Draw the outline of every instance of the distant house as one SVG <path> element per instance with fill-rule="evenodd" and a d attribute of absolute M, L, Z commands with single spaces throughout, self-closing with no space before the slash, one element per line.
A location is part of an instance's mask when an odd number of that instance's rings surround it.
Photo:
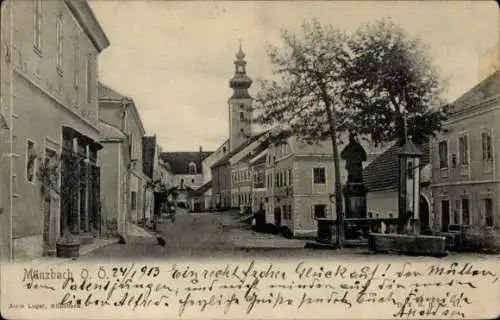
<path fill-rule="evenodd" d="M 293 236 L 302 237 L 314 237 L 317 233 L 317 224 L 316 219 L 325 217 L 336 218 L 335 205 L 332 200 L 335 192 L 335 168 L 331 141 L 327 140 L 310 145 L 306 143 L 299 138 L 284 131 L 278 134 L 283 136 L 269 144 L 265 167 L 266 197 L 265 209 L 266 213 L 266 222 L 274 224 L 279 227 L 288 228 Z M 368 155 L 367 163 L 383 150 L 383 147 L 375 147 L 369 142 L 360 141 Z M 345 183 L 347 179 L 347 172 L 345 168 L 345 161 L 341 159 L 340 166 L 341 183 Z M 339 150 L 346 146 L 348 141 L 344 136 L 339 142 Z"/>
<path fill-rule="evenodd" d="M 191 210 L 196 212 L 199 211 L 205 211 L 212 208 L 211 205 L 211 186 L 212 182 L 208 181 L 201 186 L 197 189 L 192 191 L 188 194 L 189 198 L 189 206 Z"/>
<path fill-rule="evenodd" d="M 119 129 L 100 120 L 99 129 L 100 127 L 100 142 L 103 147 L 98 157 L 98 162 L 101 167 L 101 206 L 102 218 L 107 231 L 120 233 L 125 236 L 125 226 L 128 208 L 127 203 L 127 180 L 126 169 L 129 161 L 127 135 Z"/>
<path fill-rule="evenodd" d="M 207 152 L 202 150 L 201 146 L 199 152 L 163 152 L 159 155 L 162 161 L 170 166 L 172 177 L 172 184 L 171 188 L 174 188 L 177 192 L 177 204 L 181 206 L 188 207 L 189 205 L 189 192 L 198 188 L 202 185 L 203 175 L 203 168 L 202 164 L 204 159 L 210 156 L 214 152 Z"/>
<path fill-rule="evenodd" d="M 156 142 L 156 136 L 147 136 L 143 138 L 143 172 L 145 176 L 149 179 L 149 183 L 146 186 L 144 197 L 144 207 L 145 217 L 146 221 L 151 221 L 154 213 L 154 183 L 160 182 L 160 178 L 158 151 L 158 146 Z"/>
<path fill-rule="evenodd" d="M 161 184 L 164 185 L 167 190 L 172 187 L 173 187 L 173 175 L 170 164 L 166 163 L 159 156 L 158 160 L 159 164 L 159 171 Z"/>
<path fill-rule="evenodd" d="M 394 219 L 398 217 L 398 207 L 399 163 L 398 153 L 400 149 L 399 145 L 393 142 L 391 147 L 370 163 L 364 170 L 364 183 L 368 190 L 367 199 L 367 211 L 372 213 L 374 217 L 389 218 L 391 214 Z M 431 171 L 430 158 L 430 142 L 424 144 L 416 145 L 422 154 L 420 161 L 420 174 L 419 217 L 421 229 L 431 226 L 433 222 L 431 213 L 432 203 L 432 195 L 430 187 L 430 175 Z M 413 177 L 410 173 L 408 179 L 412 181 Z"/>
<path fill-rule="evenodd" d="M 251 203 L 251 210 L 255 213 L 259 211 L 262 207 L 265 211 L 266 197 L 266 161 L 268 152 L 267 148 L 252 158 L 249 162 L 250 166 L 251 178 L 252 182 Z"/>
<path fill-rule="evenodd" d="M 251 181 L 250 170 L 248 161 L 241 161 L 252 155 L 258 147 L 260 149 L 267 139 L 266 135 L 268 131 L 253 135 L 212 165 L 212 192 L 213 202 L 221 208 L 238 208 L 242 205 L 250 205 L 251 201 Z"/>
<path fill-rule="evenodd" d="M 133 99 L 122 94 L 102 83 L 99 83 L 99 120 L 120 130 L 126 135 L 127 139 L 126 157 L 127 161 L 121 170 L 126 177 L 126 186 L 121 191 L 126 192 L 123 212 L 126 212 L 129 218 L 132 222 L 136 222 L 144 218 L 144 195 L 145 189 L 148 179 L 144 174 L 143 169 L 143 163 L 142 140 L 145 134 L 145 130 L 136 105 Z"/>
<path fill-rule="evenodd" d="M 211 168 L 213 164 L 214 164 L 228 154 L 230 150 L 229 147 L 229 139 L 227 139 L 210 155 L 203 160 L 202 165 L 202 171 L 203 169 L 202 176 L 202 180 L 203 184 L 204 184 L 212 180 L 212 175 Z"/>

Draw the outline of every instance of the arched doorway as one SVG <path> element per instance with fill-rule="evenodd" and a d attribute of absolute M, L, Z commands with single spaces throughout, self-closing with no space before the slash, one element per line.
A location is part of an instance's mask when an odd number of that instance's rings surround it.
<path fill-rule="evenodd" d="M 429 227 L 430 204 L 428 200 L 424 195 L 420 194 L 419 201 L 419 212 L 420 230 L 422 231 L 431 229 Z"/>

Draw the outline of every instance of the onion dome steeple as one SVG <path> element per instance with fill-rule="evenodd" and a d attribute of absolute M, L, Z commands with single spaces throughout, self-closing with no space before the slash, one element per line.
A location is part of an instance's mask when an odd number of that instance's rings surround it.
<path fill-rule="evenodd" d="M 229 82 L 229 87 L 235 90 L 232 98 L 249 98 L 250 96 L 248 92 L 248 88 L 252 85 L 253 81 L 251 78 L 246 75 L 246 66 L 247 62 L 245 60 L 245 55 L 243 51 L 241 45 L 241 41 L 240 43 L 239 50 L 236 55 L 236 60 L 234 61 L 235 69 L 235 74 Z"/>

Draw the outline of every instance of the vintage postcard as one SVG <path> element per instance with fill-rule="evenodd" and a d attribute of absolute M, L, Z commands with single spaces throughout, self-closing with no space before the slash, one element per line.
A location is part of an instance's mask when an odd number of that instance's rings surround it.
<path fill-rule="evenodd" d="M 492 1 L 212 1 L 2 0 L 0 46 L 0 313 L 6 319 L 422 319 L 487 319 L 500 317 L 500 51 L 498 5 Z"/>

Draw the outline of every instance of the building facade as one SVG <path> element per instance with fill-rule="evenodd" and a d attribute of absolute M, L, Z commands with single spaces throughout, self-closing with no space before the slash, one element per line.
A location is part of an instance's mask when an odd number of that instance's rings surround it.
<path fill-rule="evenodd" d="M 214 164 L 221 159 L 227 154 L 228 154 L 230 149 L 229 146 L 229 139 L 227 139 L 210 155 L 203 160 L 202 165 L 202 178 L 203 184 L 207 183 L 212 180 L 212 175 L 211 168 L 213 164 Z"/>
<path fill-rule="evenodd" d="M 109 46 L 109 41 L 86 1 L 3 1 L 1 5 L 1 68 L 2 72 L 0 114 L 8 129 L 3 129 L 2 133 L 0 165 L 2 169 L 1 184 L 2 227 L 1 254 L 3 259 L 19 260 L 55 253 L 55 241 L 65 231 L 78 234 L 84 243 L 97 235 L 100 224 L 98 209 L 98 169 L 96 165 L 97 152 L 100 147 L 96 142 L 99 138 L 97 86 L 98 55 Z M 43 166 L 56 161 L 60 166 L 60 179 L 58 187 L 65 187 L 71 182 L 78 191 L 78 196 L 69 201 L 70 194 L 64 192 L 61 196 L 42 194 L 38 178 Z M 79 172 L 78 179 L 66 180 L 74 170 Z"/>
<path fill-rule="evenodd" d="M 367 211 L 372 218 L 397 218 L 399 215 L 399 193 L 398 189 L 399 177 L 399 158 L 398 153 L 401 147 L 393 142 L 385 152 L 371 162 L 364 170 L 364 182 L 365 186 L 368 190 L 367 197 Z M 431 180 L 430 143 L 425 143 L 416 146 L 421 153 L 419 166 L 420 168 L 419 173 L 420 193 L 418 197 L 419 205 L 419 212 L 415 213 L 415 217 L 419 219 L 420 229 L 425 230 L 431 228 L 434 222 L 432 213 L 432 194 L 430 186 Z M 414 174 L 415 168 L 411 165 L 412 170 L 408 172 L 407 177 L 408 184 L 411 185 L 415 178 Z"/>
<path fill-rule="evenodd" d="M 289 229 L 295 237 L 314 237 L 317 233 L 317 224 L 316 219 L 327 217 L 336 219 L 334 199 L 335 187 L 335 173 L 332 146 L 329 140 L 310 145 L 304 142 L 297 137 L 291 135 L 270 144 L 265 165 L 266 197 L 267 202 L 265 206 L 266 214 L 266 222 Z M 380 148 L 376 148 L 369 143 L 361 142 L 368 155 L 368 159 L 374 159 Z M 341 160 L 340 164 L 341 174 L 341 180 L 343 184 L 347 181 L 347 172 L 345 168 L 345 161 Z M 343 139 L 339 145 L 339 151 L 347 145 L 347 139 Z"/>
<path fill-rule="evenodd" d="M 217 162 L 211 167 L 212 175 L 212 203 L 215 203 L 216 208 L 231 208 L 231 176 L 230 165 L 228 161 L 220 161 L 224 159 L 224 158 Z"/>
<path fill-rule="evenodd" d="M 252 187 L 253 181 L 252 177 L 250 163 L 251 157 L 252 156 L 248 155 L 242 159 L 235 164 L 230 167 L 231 173 L 231 199 L 232 207 L 239 208 L 241 213 L 245 213 L 250 212 L 251 208 L 252 200 Z"/>
<path fill-rule="evenodd" d="M 99 153 L 98 162 L 101 168 L 101 210 L 105 229 L 107 234 L 117 234 L 126 235 L 126 228 L 127 214 L 129 206 L 127 197 L 128 191 L 127 167 L 130 162 L 130 156 L 128 152 L 128 139 L 125 133 L 119 129 L 106 123 L 101 121 L 100 124 L 100 142 L 103 148 Z"/>
<path fill-rule="evenodd" d="M 172 172 L 171 168 L 169 164 L 164 162 L 161 157 L 158 158 L 159 166 L 159 172 L 161 184 L 165 186 L 167 190 L 171 188 L 173 185 L 173 178 L 174 176 Z"/>
<path fill-rule="evenodd" d="M 244 203 L 251 205 L 251 179 L 249 163 L 250 158 L 257 152 L 261 151 L 266 147 L 268 131 L 253 135 L 235 149 L 231 151 L 218 161 L 212 165 L 212 194 L 213 202 L 222 208 L 239 208 Z M 237 174 L 232 172 L 242 172 Z"/>
<path fill-rule="evenodd" d="M 144 218 L 146 222 L 151 222 L 154 215 L 154 197 L 155 185 L 160 182 L 161 182 L 161 178 L 159 164 L 159 147 L 156 141 L 156 136 L 151 136 L 143 137 L 142 146 L 143 156 L 143 172 L 147 180 L 145 188 L 144 199 L 144 211 L 145 213 Z"/>
<path fill-rule="evenodd" d="M 432 171 L 432 189 L 434 198 L 435 230 L 447 231 L 450 224 L 465 225 L 478 230 L 498 230 L 500 226 L 500 206 L 499 202 L 500 188 L 500 181 L 498 175 L 500 168 L 499 161 L 500 149 L 496 147 L 500 144 L 500 137 L 495 131 L 500 119 L 500 86 L 499 71 L 496 71 L 458 99 L 451 105 L 449 117 L 443 126 L 447 131 L 436 138 L 433 142 L 431 151 Z"/>
<path fill-rule="evenodd" d="M 213 153 L 213 152 L 204 151 L 201 146 L 198 152 L 162 152 L 160 155 L 161 161 L 166 164 L 171 168 L 172 178 L 172 186 L 176 191 L 177 196 L 176 201 L 177 205 L 188 208 L 190 204 L 189 197 L 190 192 L 197 189 L 203 185 L 203 161 Z"/>
<path fill-rule="evenodd" d="M 266 188 L 266 162 L 268 150 L 266 149 L 260 153 L 256 156 L 250 160 L 250 168 L 252 180 L 251 205 L 251 209 L 254 213 L 258 212 L 261 208 L 265 210 L 266 198 L 267 191 Z"/>
<path fill-rule="evenodd" d="M 145 134 L 145 130 L 134 101 L 130 98 L 99 82 L 99 120 L 116 128 L 123 132 L 127 137 L 127 157 L 129 161 L 123 169 L 126 180 L 126 186 L 122 190 L 124 193 L 123 198 L 128 200 L 124 201 L 122 211 L 127 213 L 129 221 L 136 222 L 144 218 L 144 194 L 147 181 L 148 180 L 143 171 L 142 146 L 142 140 Z"/>

